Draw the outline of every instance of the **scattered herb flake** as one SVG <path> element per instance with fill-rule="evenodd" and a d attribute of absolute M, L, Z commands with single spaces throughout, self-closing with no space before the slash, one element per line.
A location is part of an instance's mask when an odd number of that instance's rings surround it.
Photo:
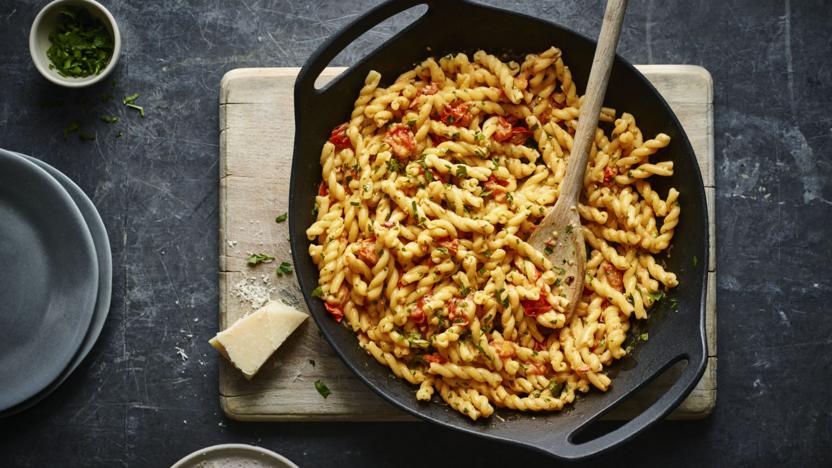
<path fill-rule="evenodd" d="M 331 392 L 327 386 L 321 380 L 317 380 L 313 383 L 315 388 L 322 397 L 327 398 L 331 393 Z"/>
<path fill-rule="evenodd" d="M 657 302 L 663 299 L 664 295 L 663 291 L 658 291 L 654 293 L 649 293 L 648 296 L 650 297 L 653 302 Z"/>
<path fill-rule="evenodd" d="M 247 259 L 247 263 L 251 266 L 257 265 L 261 263 L 269 263 L 273 261 L 274 257 L 267 254 L 259 253 L 252 253 Z"/>
<path fill-rule="evenodd" d="M 560 383 L 553 379 L 550 384 L 549 388 L 551 395 L 557 397 L 561 395 L 564 388 L 564 384 Z"/>
<path fill-rule="evenodd" d="M 457 165 L 456 168 L 455 173 L 457 177 L 463 177 L 463 178 L 468 176 L 467 169 L 467 167 L 463 165 Z"/>
<path fill-rule="evenodd" d="M 470 294 L 471 288 L 467 286 L 464 286 L 460 291 L 460 295 L 464 298 L 468 296 Z"/>
<path fill-rule="evenodd" d="M 106 123 L 115 123 L 119 121 L 119 118 L 115 116 L 109 115 L 102 115 L 98 118 L 102 121 Z"/>
<path fill-rule="evenodd" d="M 75 133 L 80 131 L 80 127 L 78 123 L 76 122 L 72 122 L 66 126 L 63 131 L 64 137 L 66 140 L 70 134 Z"/>
<path fill-rule="evenodd" d="M 320 298 L 323 296 L 323 292 L 321 286 L 317 286 L 311 293 L 311 296 L 314 297 Z"/>
<path fill-rule="evenodd" d="M 284 213 L 280 215 L 279 215 L 275 218 L 275 222 L 277 223 L 281 223 L 286 221 L 288 217 L 288 213 Z"/>
<path fill-rule="evenodd" d="M 641 341 L 648 341 L 649 337 L 649 335 L 646 331 L 645 333 L 642 333 L 639 337 Z"/>
<path fill-rule="evenodd" d="M 125 105 L 129 108 L 137 110 L 139 113 L 140 117 L 144 118 L 145 116 L 144 108 L 141 106 L 135 104 L 129 103 Z"/>
<path fill-rule="evenodd" d="M 293 273 L 293 268 L 291 263 L 285 261 L 280 263 L 276 269 L 276 272 L 278 276 L 288 275 L 292 273 Z"/>
<path fill-rule="evenodd" d="M 692 258 L 692 263 L 693 267 L 696 267 L 698 263 L 698 258 L 695 254 Z"/>

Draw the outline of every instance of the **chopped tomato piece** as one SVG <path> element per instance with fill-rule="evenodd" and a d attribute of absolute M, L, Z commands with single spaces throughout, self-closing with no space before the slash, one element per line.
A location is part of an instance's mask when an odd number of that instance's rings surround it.
<path fill-rule="evenodd" d="M 321 196 L 327 196 L 328 194 L 328 186 L 327 186 L 325 181 L 322 181 L 319 186 L 318 195 Z"/>
<path fill-rule="evenodd" d="M 551 305 L 547 302 L 545 292 L 541 289 L 539 300 L 521 300 L 520 302 L 526 316 L 535 317 L 547 312 L 552 309 Z"/>
<path fill-rule="evenodd" d="M 457 238 L 452 240 L 444 240 L 437 242 L 441 247 L 445 247 L 452 256 L 456 256 L 458 252 L 459 243 Z"/>
<path fill-rule="evenodd" d="M 427 318 L 424 312 L 424 307 L 425 303 L 428 299 L 427 295 L 423 296 L 417 301 L 416 306 L 409 314 L 410 318 L 414 323 L 419 324 L 424 324 Z"/>
<path fill-rule="evenodd" d="M 618 173 L 618 172 L 617 168 L 613 168 L 609 166 L 606 166 L 604 170 L 603 177 L 603 183 L 609 185 L 610 183 Z"/>
<path fill-rule="evenodd" d="M 509 139 L 511 136 L 512 125 L 504 117 L 500 117 L 498 121 L 498 125 L 497 129 L 493 135 L 493 139 L 499 142 L 503 142 Z"/>
<path fill-rule="evenodd" d="M 430 83 L 429 85 L 419 88 L 416 93 L 414 99 L 424 95 L 432 95 L 437 93 L 439 89 L 435 83 Z"/>
<path fill-rule="evenodd" d="M 329 138 L 329 141 L 335 145 L 336 149 L 340 150 L 341 149 L 349 148 L 352 146 L 349 138 L 346 133 L 349 124 L 345 123 L 338 126 L 333 129 Z"/>
<path fill-rule="evenodd" d="M 437 353 L 432 353 L 434 354 L 427 354 L 423 356 L 426 361 L 431 363 L 435 363 L 442 364 L 446 362 L 448 362 L 447 361 L 444 356 L 441 355 Z"/>
<path fill-rule="evenodd" d="M 462 127 L 467 127 L 470 123 L 471 116 L 468 103 L 464 102 L 453 106 L 447 106 L 440 116 L 440 120 L 446 124 Z"/>
<path fill-rule="evenodd" d="M 504 187 L 508 186 L 509 183 L 508 180 L 500 179 L 496 177 L 492 174 L 486 182 L 485 184 L 487 189 L 494 190 L 495 186 Z"/>
<path fill-rule="evenodd" d="M 523 145 L 532 134 L 532 132 L 527 128 L 520 126 L 513 126 L 509 121 L 502 117 L 500 117 L 498 127 L 493 135 L 493 139 L 498 142 L 509 142 L 516 145 Z"/>
<path fill-rule="evenodd" d="M 421 324 L 425 323 L 426 319 L 423 309 L 417 308 L 410 312 L 409 316 L 412 321 L 416 324 Z"/>
<path fill-rule="evenodd" d="M 400 124 L 396 124 L 391 127 L 384 139 L 385 143 L 391 146 L 392 149 L 395 156 L 401 159 L 410 157 L 416 148 L 415 138 L 412 132 L 407 126 Z"/>
<path fill-rule="evenodd" d="M 371 267 L 375 265 L 379 260 L 379 256 L 375 249 L 376 239 L 375 237 L 361 241 L 357 251 L 356 256 L 369 266 Z"/>
<path fill-rule="evenodd" d="M 334 304 L 327 302 L 323 305 L 325 305 L 327 311 L 334 317 L 337 322 L 341 322 L 344 316 L 343 307 L 342 305 Z"/>
<path fill-rule="evenodd" d="M 623 281 L 623 273 L 608 262 L 604 262 L 601 266 L 603 272 L 609 285 L 620 292 L 624 292 Z"/>

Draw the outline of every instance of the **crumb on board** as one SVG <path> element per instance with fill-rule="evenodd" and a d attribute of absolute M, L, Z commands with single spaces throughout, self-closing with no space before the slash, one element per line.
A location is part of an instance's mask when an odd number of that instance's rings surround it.
<path fill-rule="evenodd" d="M 271 284 L 270 278 L 266 275 L 262 275 L 259 282 L 253 277 L 244 276 L 240 281 L 233 285 L 231 292 L 233 296 L 237 297 L 241 302 L 248 303 L 253 310 L 259 309 L 264 305 L 271 300 L 271 294 L 275 289 Z"/>
<path fill-rule="evenodd" d="M 175 350 L 176 352 L 182 360 L 184 362 L 186 362 L 189 358 L 189 357 L 184 350 L 184 349 L 178 346 L 175 346 Z"/>

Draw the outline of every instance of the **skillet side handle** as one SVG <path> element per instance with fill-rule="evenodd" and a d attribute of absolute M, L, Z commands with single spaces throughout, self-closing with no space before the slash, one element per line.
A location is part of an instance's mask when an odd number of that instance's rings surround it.
<path fill-rule="evenodd" d="M 295 85 L 295 97 L 314 99 L 322 93 L 315 89 L 314 83 L 318 76 L 336 55 L 360 36 L 381 22 L 416 5 L 426 4 L 431 8 L 442 0 L 390 0 L 368 11 L 336 34 L 328 39 L 313 53 L 299 72 Z"/>
<path fill-rule="evenodd" d="M 693 357 L 683 354 L 669 361 L 656 375 L 660 374 L 680 360 L 687 359 L 686 367 L 676 382 L 653 404 L 636 417 L 616 430 L 592 440 L 579 444 L 572 443 L 573 436 L 582 428 L 564 433 L 564 439 L 558 442 L 557 456 L 568 459 L 575 460 L 597 455 L 610 449 L 634 437 L 653 424 L 661 420 L 675 408 L 689 393 L 697 383 L 704 369 Z"/>

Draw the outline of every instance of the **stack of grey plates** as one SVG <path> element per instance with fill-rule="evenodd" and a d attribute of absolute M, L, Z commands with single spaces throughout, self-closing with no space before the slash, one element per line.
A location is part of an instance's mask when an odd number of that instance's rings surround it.
<path fill-rule="evenodd" d="M 28 156 L 0 149 L 0 329 L 4 333 L 0 343 L 0 417 L 18 413 L 41 401 L 69 377 L 91 350 L 101 332 L 109 310 L 112 285 L 112 267 L 110 247 L 105 227 L 94 205 L 81 189 L 66 176 L 47 164 Z"/>

